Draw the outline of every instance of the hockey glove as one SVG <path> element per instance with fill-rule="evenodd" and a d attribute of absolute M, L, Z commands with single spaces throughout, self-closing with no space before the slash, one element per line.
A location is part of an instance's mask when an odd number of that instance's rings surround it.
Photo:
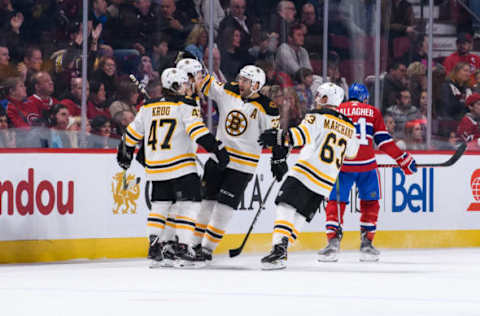
<path fill-rule="evenodd" d="M 227 166 L 230 160 L 229 155 L 227 151 L 223 145 L 221 141 L 218 141 L 218 145 L 217 149 L 213 151 L 218 161 L 218 167 L 220 170 L 224 170 Z"/>
<path fill-rule="evenodd" d="M 401 167 L 403 171 L 406 175 L 410 175 L 416 173 L 417 171 L 416 163 L 414 159 L 409 153 L 405 152 L 400 156 L 400 157 L 396 159 L 397 164 Z"/>
<path fill-rule="evenodd" d="M 286 160 L 288 153 L 288 148 L 283 146 L 278 146 L 278 145 L 273 147 L 272 151 L 271 166 L 271 170 L 272 174 L 277 181 L 280 182 L 288 171 L 288 166 Z"/>
<path fill-rule="evenodd" d="M 263 148 L 276 146 L 278 145 L 283 147 L 284 141 L 283 131 L 280 129 L 276 129 L 272 128 L 272 129 L 265 130 L 259 137 L 258 142 Z"/>
<path fill-rule="evenodd" d="M 120 167 L 126 170 L 130 167 L 131 162 L 133 158 L 133 154 L 135 150 L 135 147 L 125 146 L 123 139 L 118 146 L 117 155 L 117 161 Z"/>

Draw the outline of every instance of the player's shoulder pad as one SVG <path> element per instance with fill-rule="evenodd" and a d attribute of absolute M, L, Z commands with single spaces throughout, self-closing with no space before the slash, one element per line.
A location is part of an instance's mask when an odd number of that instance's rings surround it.
<path fill-rule="evenodd" d="M 240 95 L 239 86 L 237 82 L 228 82 L 224 84 L 224 90 L 227 90 L 234 93 L 238 95 Z"/>
<path fill-rule="evenodd" d="M 260 95 L 260 96 L 252 101 L 258 102 L 262 107 L 265 111 L 267 115 L 274 116 L 279 116 L 280 114 L 278 106 L 269 98 L 268 97 L 261 94 Z"/>
<path fill-rule="evenodd" d="M 182 102 L 186 104 L 194 107 L 198 106 L 197 102 L 198 98 L 199 97 L 195 94 L 191 96 L 184 96 L 182 100 Z"/>
<path fill-rule="evenodd" d="M 331 109 L 325 108 L 323 109 L 315 109 L 308 112 L 308 113 L 313 114 L 327 115 L 331 115 L 336 117 L 352 125 L 354 125 L 350 118 L 347 116 L 337 111 Z"/>
<path fill-rule="evenodd" d="M 146 99 L 143 105 L 142 106 L 142 107 L 145 106 L 155 103 L 163 101 L 162 100 L 162 98 L 155 98 L 151 99 Z"/>

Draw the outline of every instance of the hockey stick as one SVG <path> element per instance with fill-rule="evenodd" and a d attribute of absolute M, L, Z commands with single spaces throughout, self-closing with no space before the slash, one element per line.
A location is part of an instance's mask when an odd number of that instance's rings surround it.
<path fill-rule="evenodd" d="M 266 202 L 271 191 L 276 181 L 276 179 L 274 179 L 271 184 L 266 193 L 265 197 L 262 202 L 261 202 L 257 212 L 248 230 L 241 244 L 238 248 L 232 249 L 229 250 L 229 256 L 231 257 L 235 257 L 239 255 L 242 251 L 248 239 L 250 234 L 253 229 L 265 203 Z"/>
<path fill-rule="evenodd" d="M 467 144 L 463 142 L 462 142 L 453 155 L 446 161 L 442 163 L 436 163 L 416 164 L 417 169 L 418 168 L 440 167 L 448 167 L 454 165 L 461 157 L 465 151 L 467 146 Z M 399 167 L 398 164 L 379 164 L 378 167 L 383 168 L 392 168 Z"/>
<path fill-rule="evenodd" d="M 136 85 L 137 89 L 148 99 L 151 99 L 148 93 L 145 89 L 145 85 L 144 84 L 139 82 L 137 78 L 132 74 L 130 74 L 129 78 L 130 78 L 132 82 Z"/>
<path fill-rule="evenodd" d="M 127 173 L 126 175 L 127 169 L 124 169 L 122 172 L 122 187 L 125 192 L 128 188 L 127 179 Z M 121 146 L 122 153 L 125 157 L 126 152 L 125 133 L 122 137 L 122 148 Z"/>

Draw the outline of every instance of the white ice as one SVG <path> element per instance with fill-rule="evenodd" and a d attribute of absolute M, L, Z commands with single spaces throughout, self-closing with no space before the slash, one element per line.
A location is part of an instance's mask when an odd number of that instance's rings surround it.
<path fill-rule="evenodd" d="M 261 255 L 242 255 L 234 259 L 221 256 L 208 268 L 199 270 L 147 269 L 147 259 L 86 261 L 46 264 L 8 265 L 0 266 L 0 315 L 52 316 L 57 315 L 107 315 L 124 316 L 143 315 L 226 315 L 258 316 L 271 315 L 346 315 L 350 316 L 395 315 L 409 316 L 414 315 L 480 315 L 480 248 L 464 249 L 422 250 L 383 250 L 380 263 L 359 263 L 358 252 L 342 252 L 338 263 L 318 263 L 314 252 L 289 254 L 288 269 L 279 271 L 261 271 L 259 263 Z"/>

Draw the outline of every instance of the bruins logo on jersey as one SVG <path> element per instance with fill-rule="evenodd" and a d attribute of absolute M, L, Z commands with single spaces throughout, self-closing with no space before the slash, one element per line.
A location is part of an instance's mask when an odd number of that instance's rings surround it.
<path fill-rule="evenodd" d="M 139 185 L 140 179 L 138 176 L 135 180 L 135 175 L 131 174 L 127 174 L 127 188 L 128 189 L 124 190 L 122 182 L 122 172 L 118 172 L 113 176 L 112 189 L 113 198 L 115 203 L 113 210 L 113 214 L 135 214 L 137 206 L 136 202 L 140 195 L 140 190 Z"/>
<path fill-rule="evenodd" d="M 225 123 L 225 128 L 228 134 L 232 136 L 239 136 L 243 134 L 246 130 L 248 124 L 246 116 L 241 112 L 236 110 L 233 110 L 228 113 Z"/>

